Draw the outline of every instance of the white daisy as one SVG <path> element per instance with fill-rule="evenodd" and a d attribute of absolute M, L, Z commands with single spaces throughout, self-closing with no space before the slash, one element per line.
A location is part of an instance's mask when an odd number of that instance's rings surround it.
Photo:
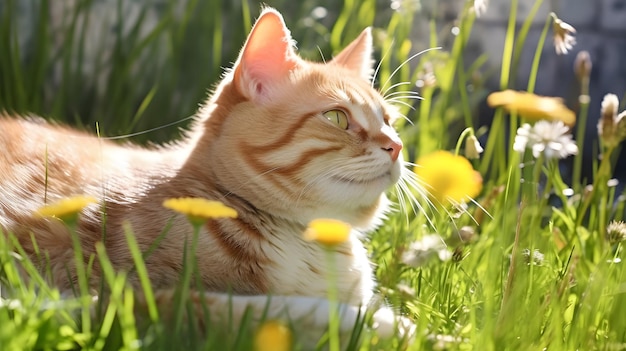
<path fill-rule="evenodd" d="M 531 149 L 534 157 L 536 158 L 543 154 L 546 159 L 553 159 L 555 158 L 562 159 L 578 153 L 578 148 L 569 132 L 569 128 L 563 122 L 559 121 L 550 122 L 548 121 L 539 121 L 533 125 L 527 124 L 522 125 L 518 130 L 515 139 L 513 149 L 518 152 L 523 152 L 527 149 Z"/>

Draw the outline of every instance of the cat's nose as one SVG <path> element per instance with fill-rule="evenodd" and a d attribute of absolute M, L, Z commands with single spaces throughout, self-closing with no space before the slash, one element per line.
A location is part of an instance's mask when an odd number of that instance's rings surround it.
<path fill-rule="evenodd" d="M 392 161 L 394 161 L 395 162 L 398 158 L 400 154 L 403 145 L 400 139 L 396 138 L 390 138 L 387 144 L 381 148 L 386 151 L 390 154 Z"/>

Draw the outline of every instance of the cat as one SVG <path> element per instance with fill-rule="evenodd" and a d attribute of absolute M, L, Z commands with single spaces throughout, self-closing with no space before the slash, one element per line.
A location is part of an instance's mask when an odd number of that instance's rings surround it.
<path fill-rule="evenodd" d="M 198 197 L 217 200 L 237 210 L 238 218 L 209 220 L 201 229 L 196 256 L 205 292 L 193 291 L 195 297 L 203 296 L 216 316 L 231 306 L 235 320 L 247 307 L 261 314 L 269 305 L 269 317 L 303 320 L 323 331 L 328 320 L 327 281 L 328 266 L 323 246 L 304 239 L 302 235 L 311 219 L 332 218 L 350 223 L 354 229 L 347 241 L 334 247 L 339 297 L 342 307 L 341 331 L 348 332 L 365 309 L 374 308 L 373 323 L 383 335 L 412 328 L 407 319 L 395 315 L 388 307 L 376 305 L 372 266 L 362 242 L 363 234 L 381 224 L 389 204 L 384 192 L 398 182 L 405 171 L 402 153 L 402 143 L 392 125 L 401 115 L 372 86 L 372 35 L 369 27 L 328 63 L 308 62 L 297 55 L 291 35 L 280 12 L 268 7 L 262 10 L 236 61 L 201 108 L 183 140 L 168 145 L 149 148 L 118 144 L 34 117 L 0 116 L 0 231 L 13 233 L 36 264 L 38 260 L 30 235 L 48 256 L 50 282 L 66 292 L 77 282 L 71 238 L 61 221 L 33 215 L 42 205 L 75 195 L 90 195 L 100 200 L 83 211 L 76 227 L 86 260 L 95 253 L 95 242 L 103 242 L 114 268 L 126 271 L 134 265 L 124 237 L 123 224 L 130 223 L 141 250 L 146 252 L 171 220 L 170 231 L 146 260 L 148 275 L 162 305 L 167 305 L 170 289 L 181 277 L 184 243 L 193 230 L 186 218 L 161 206 L 165 198 Z M 89 282 L 95 287 L 103 277 L 96 259 Z M 138 277 L 129 275 L 130 282 L 139 286 Z"/>

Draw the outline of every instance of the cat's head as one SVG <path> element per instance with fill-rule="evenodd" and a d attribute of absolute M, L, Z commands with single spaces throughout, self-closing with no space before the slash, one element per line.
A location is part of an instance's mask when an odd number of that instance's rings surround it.
<path fill-rule="evenodd" d="M 260 209 L 305 223 L 315 218 L 334 218 L 346 221 L 358 227 L 368 227 L 378 220 L 387 203 L 383 192 L 398 181 L 402 171 L 402 143 L 392 125 L 399 115 L 372 86 L 370 79 L 372 71 L 372 40 L 370 30 L 366 30 L 331 61 L 324 63 L 315 63 L 301 59 L 294 50 L 293 41 L 281 15 L 273 9 L 265 9 L 252 30 L 235 64 L 201 112 L 204 117 L 204 135 L 201 144 L 205 144 L 210 168 L 220 186 L 235 195 L 245 199 Z"/>

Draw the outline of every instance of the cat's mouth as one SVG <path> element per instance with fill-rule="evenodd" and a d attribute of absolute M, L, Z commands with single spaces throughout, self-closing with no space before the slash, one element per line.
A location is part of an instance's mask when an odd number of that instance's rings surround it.
<path fill-rule="evenodd" d="M 370 185 L 374 183 L 380 182 L 384 180 L 389 180 L 391 177 L 391 173 L 392 172 L 388 171 L 384 173 L 377 176 L 366 178 L 351 177 L 339 176 L 333 176 L 332 178 L 337 181 L 344 183 L 347 183 L 359 185 Z"/>

